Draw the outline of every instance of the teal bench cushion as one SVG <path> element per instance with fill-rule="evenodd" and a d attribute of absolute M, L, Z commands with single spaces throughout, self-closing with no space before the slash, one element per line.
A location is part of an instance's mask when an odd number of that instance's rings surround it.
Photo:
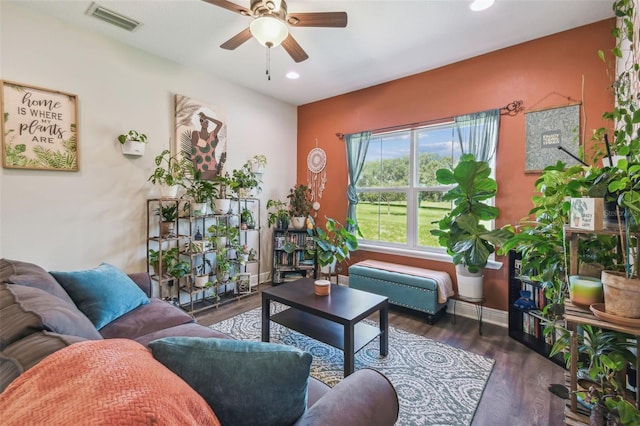
<path fill-rule="evenodd" d="M 428 290 L 437 291 L 437 284 L 435 280 L 422 277 L 420 277 L 394 272 L 355 265 L 354 265 L 349 268 L 350 284 L 351 282 L 351 274 L 359 275 L 384 281 L 389 281 L 400 284 L 405 284 L 409 286 L 427 289 Z"/>

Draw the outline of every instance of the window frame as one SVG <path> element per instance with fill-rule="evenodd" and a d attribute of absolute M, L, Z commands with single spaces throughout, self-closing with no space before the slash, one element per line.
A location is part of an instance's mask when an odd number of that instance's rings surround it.
<path fill-rule="evenodd" d="M 408 187 L 380 187 L 356 187 L 356 193 L 405 192 L 407 199 L 406 243 L 398 243 L 376 240 L 359 239 L 359 245 L 361 249 L 374 252 L 446 262 L 451 262 L 452 258 L 447 253 L 445 247 L 418 245 L 418 238 L 419 225 L 418 220 L 418 197 L 420 192 L 447 192 L 454 185 L 420 186 L 419 177 L 418 138 L 419 132 L 430 128 L 434 129 L 448 127 L 452 130 L 452 143 L 457 143 L 454 139 L 455 123 L 452 119 L 419 127 L 409 127 L 403 128 L 399 127 L 391 131 L 371 134 L 371 139 L 382 138 L 386 135 L 404 133 L 409 132 L 409 166 Z M 502 262 L 495 262 L 492 254 L 486 267 L 490 269 L 498 269 L 502 266 Z M 492 177 L 495 177 L 495 155 L 491 163 Z M 491 226 L 492 230 L 495 225 L 493 220 Z M 495 199 L 491 199 L 491 203 L 495 203 Z"/>

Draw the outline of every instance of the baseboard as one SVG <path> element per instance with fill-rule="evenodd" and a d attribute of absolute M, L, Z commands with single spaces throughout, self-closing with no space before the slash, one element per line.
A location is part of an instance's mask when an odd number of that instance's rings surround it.
<path fill-rule="evenodd" d="M 261 284 L 267 282 L 271 282 L 271 278 L 270 277 L 271 273 L 269 272 L 264 272 L 258 275 L 251 275 L 251 285 L 252 287 L 258 284 Z"/>
<path fill-rule="evenodd" d="M 492 308 L 482 306 L 482 313 L 483 323 L 488 323 L 507 328 L 508 326 L 508 312 Z M 478 316 L 477 315 L 476 305 L 471 303 L 456 300 L 455 312 L 456 316 L 466 317 L 477 320 Z M 349 277 L 347 276 L 339 275 L 339 284 L 348 286 L 349 282 Z M 452 299 L 448 299 L 447 313 L 453 314 L 453 306 L 454 300 Z"/>
<path fill-rule="evenodd" d="M 454 311 L 454 302 L 455 304 L 455 315 L 478 320 L 477 305 L 475 304 L 458 300 L 449 299 L 447 305 L 447 312 L 453 315 Z M 483 323 L 488 323 L 504 327 L 508 327 L 508 312 L 484 306 L 482 308 L 482 315 Z"/>

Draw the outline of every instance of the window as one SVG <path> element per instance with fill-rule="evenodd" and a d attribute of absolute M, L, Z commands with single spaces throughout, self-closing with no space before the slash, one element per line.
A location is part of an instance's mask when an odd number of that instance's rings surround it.
<path fill-rule="evenodd" d="M 437 222 L 451 207 L 450 202 L 442 202 L 442 196 L 451 186 L 441 186 L 435 179 L 436 170 L 444 167 L 451 168 L 457 163 L 461 155 L 460 144 L 454 141 L 455 129 L 453 121 L 414 129 L 408 129 L 372 135 L 366 154 L 364 167 L 357 184 L 358 202 L 356 209 L 356 218 L 364 238 L 363 243 L 414 250 L 443 252 L 438 243 L 437 238 L 430 234 L 430 229 L 437 229 Z"/>

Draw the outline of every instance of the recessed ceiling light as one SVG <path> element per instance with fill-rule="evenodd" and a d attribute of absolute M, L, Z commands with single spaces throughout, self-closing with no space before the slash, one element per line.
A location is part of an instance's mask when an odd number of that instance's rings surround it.
<path fill-rule="evenodd" d="M 482 11 L 487 9 L 494 4 L 495 0 L 474 0 L 469 6 L 472 11 Z"/>
<path fill-rule="evenodd" d="M 298 73 L 294 71 L 291 71 L 286 74 L 286 76 L 287 78 L 292 79 L 298 79 L 300 77 L 299 73 Z"/>

